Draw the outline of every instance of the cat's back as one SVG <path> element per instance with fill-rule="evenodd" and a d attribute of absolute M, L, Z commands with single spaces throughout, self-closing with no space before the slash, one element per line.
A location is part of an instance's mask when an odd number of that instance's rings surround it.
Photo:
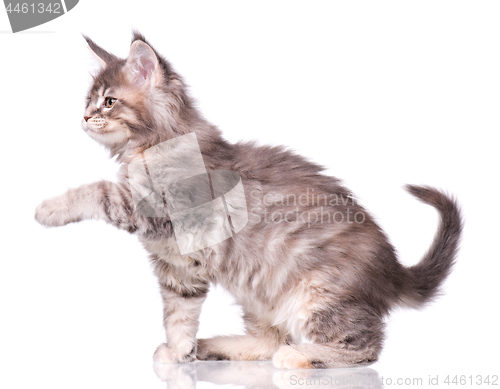
<path fill-rule="evenodd" d="M 342 184 L 340 180 L 334 177 L 323 174 L 324 167 L 298 154 L 294 151 L 284 146 L 257 145 L 256 142 L 239 142 L 233 145 L 235 153 L 234 170 L 238 172 L 244 180 L 255 180 L 260 182 L 264 186 L 271 188 L 296 188 L 300 186 L 305 187 L 310 186 L 310 189 L 316 188 L 328 191 L 335 190 L 340 191 L 346 195 L 350 193 Z"/>

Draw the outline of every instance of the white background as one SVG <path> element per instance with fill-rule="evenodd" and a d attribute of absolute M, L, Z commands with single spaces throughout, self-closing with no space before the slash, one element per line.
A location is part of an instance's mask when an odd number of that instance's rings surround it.
<path fill-rule="evenodd" d="M 61 194 L 69 188 L 104 178 L 112 180 L 118 166 L 79 128 L 90 79 L 91 57 L 80 33 L 84 33 L 118 56 L 127 56 L 132 28 L 138 28 L 185 78 L 206 117 L 220 127 L 228 140 L 255 139 L 262 144 L 284 144 L 328 168 L 329 173 L 343 179 L 386 230 L 406 266 L 418 262 L 430 244 L 438 222 L 434 209 L 421 204 L 401 189 L 405 183 L 434 185 L 458 197 L 466 222 L 462 246 L 454 271 L 444 285 L 444 297 L 421 311 L 397 310 L 388 319 L 387 341 L 379 362 L 371 366 L 383 377 L 419 377 L 457 375 L 499 375 L 498 338 L 499 217 L 498 146 L 500 87 L 500 5 L 493 1 L 385 1 L 379 2 L 293 1 L 110 1 L 84 0 L 63 17 L 23 33 L 11 34 L 5 11 L 0 12 L 1 135 L 0 356 L 0 382 L 4 388 L 109 388 L 166 387 L 154 374 L 150 357 L 163 338 L 160 296 L 145 253 L 136 239 L 101 222 L 87 222 L 45 230 L 33 220 L 34 208 L 45 198 Z M 201 318 L 199 337 L 243 332 L 238 309 L 219 289 L 209 297 Z M 216 387 L 200 382 L 197 387 Z"/>

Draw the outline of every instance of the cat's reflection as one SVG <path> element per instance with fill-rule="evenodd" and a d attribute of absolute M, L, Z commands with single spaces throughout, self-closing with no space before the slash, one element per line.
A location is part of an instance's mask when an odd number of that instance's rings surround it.
<path fill-rule="evenodd" d="M 198 361 L 194 363 L 182 364 L 155 364 L 154 369 L 158 377 L 167 383 L 167 389 L 193 389 L 197 387 L 197 382 L 207 382 L 217 385 L 237 385 L 247 389 L 304 388 L 312 389 L 321 388 L 343 388 L 348 389 L 383 388 L 382 382 L 377 372 L 370 368 L 365 367 L 338 369 L 317 369 L 281 370 L 274 368 L 271 362 L 202 361 Z"/>

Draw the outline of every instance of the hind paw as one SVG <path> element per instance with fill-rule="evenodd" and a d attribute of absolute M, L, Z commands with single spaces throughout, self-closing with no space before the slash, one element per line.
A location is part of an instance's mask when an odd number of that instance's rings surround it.
<path fill-rule="evenodd" d="M 315 367 L 309 362 L 307 357 L 303 354 L 291 346 L 283 346 L 273 355 L 273 364 L 276 368 L 283 369 L 302 369 L 300 368 L 308 369 Z"/>

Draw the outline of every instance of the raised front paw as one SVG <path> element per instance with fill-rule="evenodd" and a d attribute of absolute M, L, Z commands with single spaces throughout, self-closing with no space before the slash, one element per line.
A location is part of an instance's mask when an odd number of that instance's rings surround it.
<path fill-rule="evenodd" d="M 36 208 L 35 215 L 35 219 L 41 224 L 45 226 L 51 227 L 56 226 L 62 226 L 72 222 L 79 221 L 71 215 L 66 197 L 65 195 L 45 200 Z"/>
<path fill-rule="evenodd" d="M 194 361 L 196 359 L 194 347 L 189 353 L 183 353 L 172 349 L 167 346 L 167 344 L 163 343 L 157 348 L 153 356 L 154 363 L 185 363 Z"/>

